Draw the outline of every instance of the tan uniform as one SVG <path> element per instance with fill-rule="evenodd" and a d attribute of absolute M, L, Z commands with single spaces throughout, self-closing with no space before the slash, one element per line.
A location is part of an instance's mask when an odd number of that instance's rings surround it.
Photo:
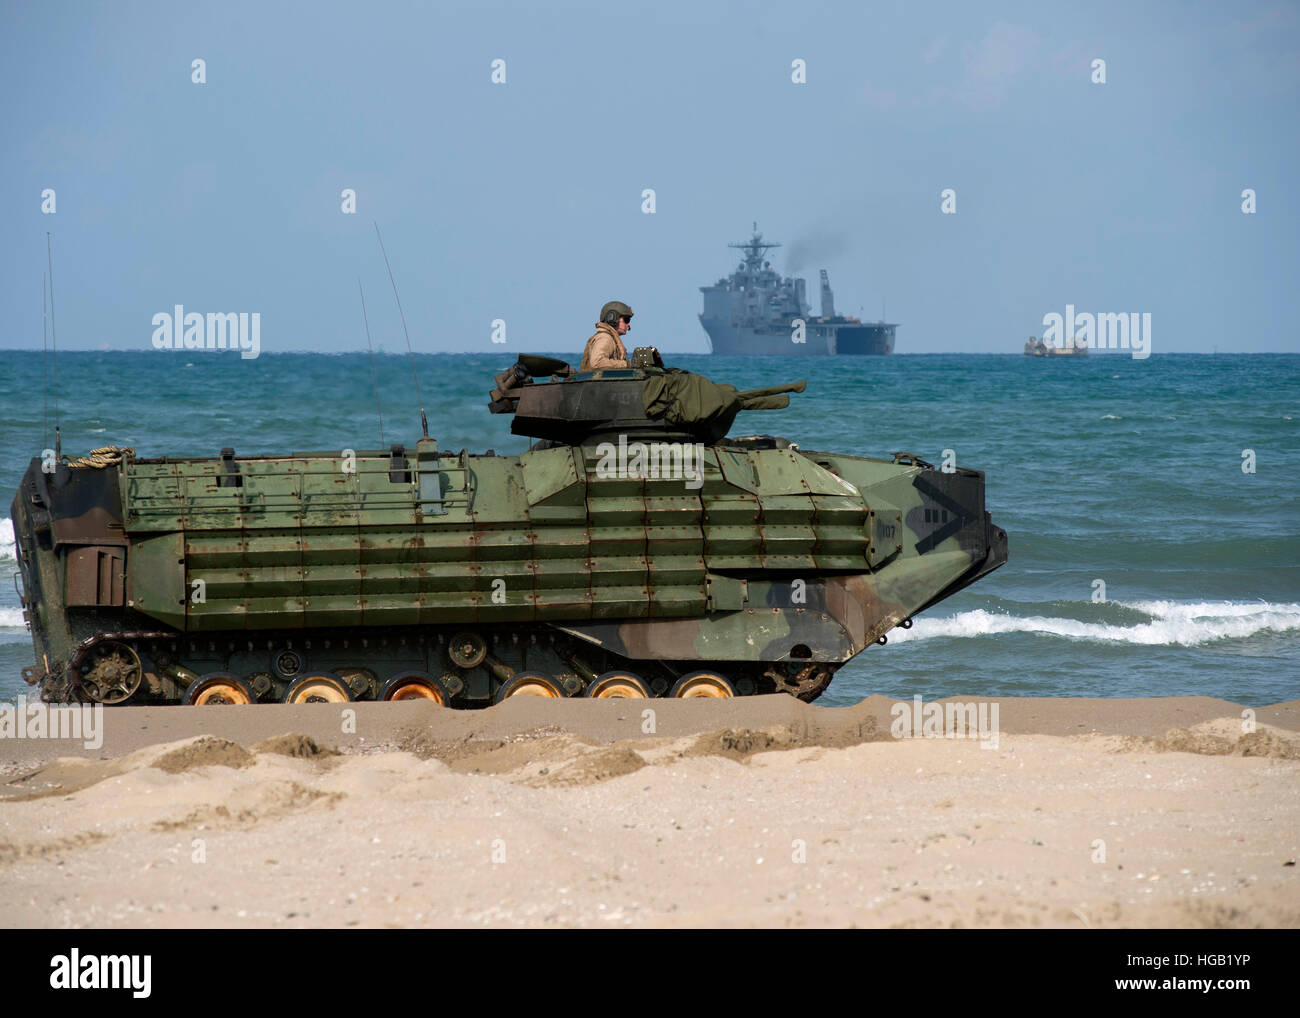
<path fill-rule="evenodd" d="M 628 368 L 626 347 L 616 328 L 602 322 L 597 324 L 597 331 L 586 343 L 580 367 L 582 372 L 604 369 Z"/>

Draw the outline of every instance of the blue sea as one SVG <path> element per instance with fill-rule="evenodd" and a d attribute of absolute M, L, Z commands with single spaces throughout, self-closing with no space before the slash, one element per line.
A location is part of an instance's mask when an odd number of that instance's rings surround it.
<path fill-rule="evenodd" d="M 734 432 L 781 434 L 804 447 L 880 456 L 902 449 L 937 463 L 950 448 L 958 465 L 986 471 L 988 509 L 1009 535 L 1010 561 L 991 576 L 928 611 L 844 667 L 818 703 L 844 706 L 876 692 L 892 696 L 1214 696 L 1256 707 L 1300 698 L 1300 355 L 1095 355 L 1081 362 L 1032 359 L 1017 355 L 898 355 L 880 358 L 752 358 L 667 355 L 668 362 L 746 388 L 805 378 L 809 387 L 788 410 L 742 413 Z M 57 360 L 58 415 L 66 454 L 110 444 L 134 447 L 141 456 L 214 456 L 226 445 L 243 454 L 375 446 L 381 436 L 368 354 L 266 354 L 248 361 L 226 352 L 63 352 Z M 523 452 L 528 442 L 509 434 L 509 417 L 487 413 L 491 376 L 514 359 L 499 350 L 490 355 L 419 355 L 416 360 L 431 431 L 445 450 Z M 8 505 L 30 458 L 52 443 L 55 399 L 41 352 L 0 351 L 0 572 L 16 569 Z M 385 444 L 419 437 L 419 411 L 407 356 L 377 357 Z M 0 585 L 0 700 L 28 691 L 18 672 L 34 659 L 12 582 Z"/>

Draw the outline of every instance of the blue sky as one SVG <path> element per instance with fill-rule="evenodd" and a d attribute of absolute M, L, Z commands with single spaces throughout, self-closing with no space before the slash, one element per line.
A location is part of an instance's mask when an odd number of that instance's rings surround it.
<path fill-rule="evenodd" d="M 405 347 L 371 220 L 380 222 L 417 352 L 489 351 L 492 319 L 507 321 L 508 350 L 580 350 L 604 301 L 621 298 L 638 311 L 631 339 L 670 351 L 704 352 L 698 288 L 728 273 L 752 220 L 774 241 L 773 266 L 814 279 L 827 267 L 841 312 L 899 321 L 898 352 L 1015 352 L 1050 311 L 1151 312 L 1153 352 L 1300 351 L 1291 312 L 1300 266 L 1295 172 L 1300 102 L 1300 7 L 1290 3 L 722 4 L 290 4 L 224 2 L 192 5 L 7 3 L 0 15 L 0 83 L 9 99 L 0 115 L 1 348 L 39 348 L 46 231 L 53 235 L 59 347 L 149 350 L 153 315 L 179 304 L 194 312 L 260 312 L 262 351 L 365 349 L 356 279 L 363 279 L 374 339 L 392 353 Z M 356 189 L 357 214 L 340 212 L 342 189 Z M 943 189 L 956 190 L 957 214 L 940 213 Z M 1242 189 L 1256 190 L 1257 213 L 1242 214 Z M 42 215 L 41 192 L 55 190 L 58 211 Z M 806 60 L 806 84 L 791 82 L 792 60 Z M 206 61 L 206 84 L 191 82 L 192 60 Z M 492 60 L 506 61 L 506 83 L 491 83 Z M 655 189 L 656 213 L 642 213 L 642 189 Z M 1106 60 L 1106 84 L 1090 81 L 1095 58 Z"/>

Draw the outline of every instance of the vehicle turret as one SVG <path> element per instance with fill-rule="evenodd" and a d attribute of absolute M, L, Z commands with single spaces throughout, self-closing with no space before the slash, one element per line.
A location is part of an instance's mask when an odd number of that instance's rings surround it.
<path fill-rule="evenodd" d="M 805 392 L 805 381 L 744 391 L 691 372 L 652 365 L 651 348 L 636 348 L 631 359 L 635 367 L 579 373 L 565 362 L 523 354 L 512 367 L 496 376 L 489 407 L 492 412 L 514 414 L 511 430 L 514 434 L 573 445 L 600 441 L 610 434 L 625 433 L 674 440 L 699 441 L 712 444 L 725 436 L 740 411 L 783 409 L 789 406 L 789 394 Z"/>

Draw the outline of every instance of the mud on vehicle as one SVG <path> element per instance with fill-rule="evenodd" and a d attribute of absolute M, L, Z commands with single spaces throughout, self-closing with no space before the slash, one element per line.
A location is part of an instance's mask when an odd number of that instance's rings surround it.
<path fill-rule="evenodd" d="M 781 410 L 804 383 L 743 392 L 688 372 L 662 368 L 658 357 L 638 351 L 629 369 L 579 373 L 558 360 L 526 355 L 496 377 L 489 409 L 512 418 L 511 432 L 538 440 L 519 456 L 443 452 L 433 437 L 387 449 L 200 458 L 146 458 L 110 446 L 80 460 L 31 461 L 12 506 L 23 607 L 38 662 L 24 674 L 47 702 L 234 704 L 424 698 L 455 707 L 480 707 L 516 694 L 552 697 L 717 697 L 782 692 L 814 700 L 843 664 L 914 617 L 1007 561 L 1007 538 L 984 510 L 984 474 L 965 468 L 946 473 L 904 452 L 887 460 L 805 449 L 774 435 L 726 436 L 740 410 Z"/>

